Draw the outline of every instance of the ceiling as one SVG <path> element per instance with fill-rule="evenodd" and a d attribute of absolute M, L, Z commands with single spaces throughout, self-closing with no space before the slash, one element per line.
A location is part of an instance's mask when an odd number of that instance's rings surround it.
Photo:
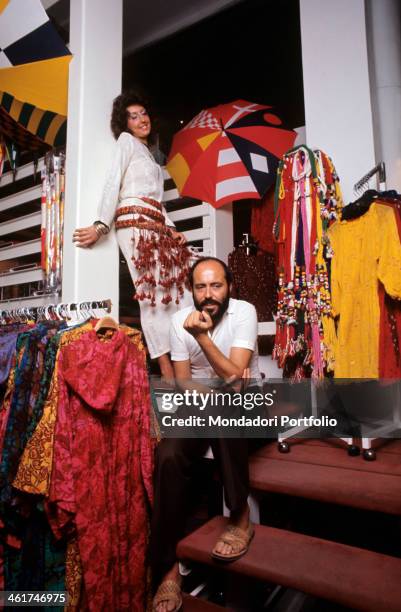
<path fill-rule="evenodd" d="M 125 57 L 138 50 L 157 42 L 209 17 L 214 14 L 242 1 L 242 0 L 152 0 L 147 2 L 143 0 L 123 0 L 123 13 L 124 17 L 123 30 L 123 53 Z M 44 7 L 58 26 L 68 32 L 69 26 L 69 0 L 41 0 Z"/>
<path fill-rule="evenodd" d="M 124 31 L 123 35 L 124 41 L 124 55 L 128 55 L 133 52 L 148 45 L 167 37 L 228 7 L 239 2 L 239 0 L 154 0 L 146 3 L 141 0 L 124 0 Z"/>

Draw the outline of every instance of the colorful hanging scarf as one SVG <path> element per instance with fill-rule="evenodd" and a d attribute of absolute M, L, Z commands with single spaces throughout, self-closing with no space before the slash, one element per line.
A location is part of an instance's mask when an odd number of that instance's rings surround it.
<path fill-rule="evenodd" d="M 342 203 L 339 181 L 331 159 L 321 151 L 312 151 L 303 145 L 291 150 L 284 156 L 279 165 L 275 196 L 275 216 L 274 232 L 278 248 L 279 281 L 278 296 L 277 329 L 273 356 L 284 370 L 285 375 L 298 379 L 310 376 L 320 378 L 333 369 L 333 359 L 331 350 L 334 340 L 334 322 L 332 317 L 328 273 L 329 260 L 332 254 L 327 236 L 327 229 L 336 218 Z"/>

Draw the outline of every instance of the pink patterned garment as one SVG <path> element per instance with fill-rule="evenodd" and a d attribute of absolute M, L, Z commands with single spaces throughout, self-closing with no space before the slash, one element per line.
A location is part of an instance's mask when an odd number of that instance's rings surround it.
<path fill-rule="evenodd" d="M 122 331 L 117 331 L 109 341 L 101 341 L 95 331 L 90 331 L 77 341 L 61 350 L 59 361 L 59 379 L 60 387 L 54 449 L 54 462 L 47 510 L 50 523 L 56 537 L 77 535 L 83 572 L 84 598 L 89 609 L 98 612 L 142 611 L 146 609 L 147 591 L 147 575 L 146 554 L 148 541 L 149 513 L 152 501 L 153 442 L 150 432 L 150 417 L 151 405 L 148 380 L 141 353 Z"/>

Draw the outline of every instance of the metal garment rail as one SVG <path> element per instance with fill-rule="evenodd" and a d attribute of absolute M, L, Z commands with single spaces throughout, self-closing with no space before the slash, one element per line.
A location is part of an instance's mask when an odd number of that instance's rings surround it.
<path fill-rule="evenodd" d="M 380 185 L 380 189 L 385 190 L 386 176 L 385 162 L 380 162 L 360 179 L 356 182 L 353 188 L 355 193 L 360 196 L 369 186 L 369 182 L 372 177 L 378 174 L 378 180 Z"/>
<path fill-rule="evenodd" d="M 62 303 L 52 304 L 30 307 L 21 307 L 14 309 L 1 310 L 1 302 L 0 305 L 0 320 L 24 318 L 31 318 L 35 319 L 43 317 L 51 319 L 65 318 L 69 313 L 89 313 L 93 310 L 100 309 L 110 314 L 112 303 L 109 298 L 104 300 L 84 301 L 76 303 Z"/>

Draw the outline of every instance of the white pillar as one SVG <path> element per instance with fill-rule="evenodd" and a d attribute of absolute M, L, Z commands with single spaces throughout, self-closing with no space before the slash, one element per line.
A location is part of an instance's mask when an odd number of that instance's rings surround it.
<path fill-rule="evenodd" d="M 72 233 L 75 228 L 90 225 L 96 218 L 97 205 L 100 200 L 113 145 L 113 140 L 109 125 L 112 99 L 121 92 L 122 66 L 122 0 L 71 0 L 70 11 L 70 49 L 74 57 L 70 65 L 68 113 L 65 222 L 64 245 L 63 301 L 97 300 L 111 298 L 113 305 L 113 317 L 118 315 L 119 283 L 118 249 L 114 231 L 92 249 L 79 249 L 72 245 Z"/>
<path fill-rule="evenodd" d="M 376 155 L 377 161 L 384 161 L 386 165 L 386 184 L 389 189 L 396 189 L 401 193 L 401 5 L 399 0 L 368 0 L 367 7 L 368 43 L 369 43 L 372 90 L 372 100 L 374 104 L 374 120 Z"/>
<path fill-rule="evenodd" d="M 357 180 L 376 165 L 375 158 L 369 74 L 364 0 L 300 0 L 300 10 L 306 133 L 308 147 L 321 149 L 331 156 L 339 174 L 345 202 L 355 199 L 353 186 Z"/>
<path fill-rule="evenodd" d="M 210 206 L 211 226 L 211 231 L 210 235 L 211 243 L 211 251 L 212 255 L 222 260 L 226 263 L 228 262 L 228 256 L 232 251 L 234 247 L 233 218 L 232 204 L 227 204 L 218 209 L 216 209 Z"/>

